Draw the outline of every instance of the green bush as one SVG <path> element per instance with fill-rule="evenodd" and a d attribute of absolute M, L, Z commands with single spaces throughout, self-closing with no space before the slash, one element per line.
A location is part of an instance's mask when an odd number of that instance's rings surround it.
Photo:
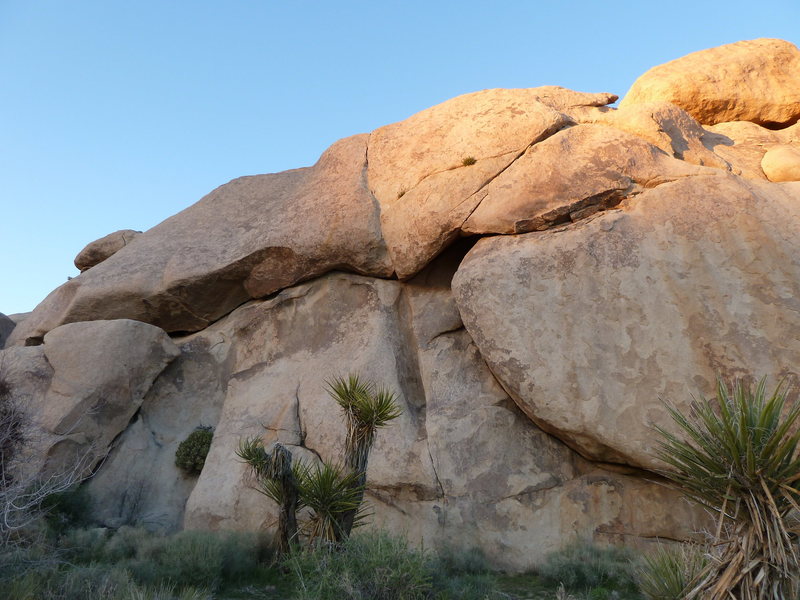
<path fill-rule="evenodd" d="M 182 587 L 194 587 L 215 589 L 222 584 L 237 583 L 259 570 L 259 560 L 264 557 L 265 549 L 258 535 L 235 532 L 220 532 L 185 531 L 169 536 L 157 535 L 140 528 L 123 527 L 112 534 L 103 529 L 73 530 L 61 537 L 60 548 L 65 557 L 74 563 L 116 565 L 128 570 L 135 581 L 141 584 L 152 586 L 169 583 Z"/>
<path fill-rule="evenodd" d="M 373 532 L 353 536 L 337 546 L 315 548 L 292 553 L 283 564 L 294 575 L 298 600 L 485 600 L 504 597 L 495 591 L 493 579 L 482 565 L 478 567 L 472 555 L 467 561 L 451 556 L 437 557 L 410 547 L 404 539 L 380 532 Z M 472 572 L 468 574 L 459 570 L 462 564 L 468 564 Z"/>
<path fill-rule="evenodd" d="M 476 164 L 477 160 L 472 156 L 468 156 L 463 159 L 461 164 L 463 165 L 461 166 L 471 166 L 475 164 Z"/>
<path fill-rule="evenodd" d="M 600 547 L 591 543 L 576 541 L 559 550 L 548 555 L 538 571 L 543 580 L 553 585 L 561 583 L 569 590 L 580 590 L 589 592 L 599 588 L 595 593 L 601 595 L 614 590 L 625 591 L 636 589 L 634 553 L 629 549 L 616 547 Z"/>
<path fill-rule="evenodd" d="M 199 475 L 204 467 L 205 461 L 209 451 L 213 437 L 213 431 L 211 427 L 200 426 L 187 437 L 184 441 L 180 443 L 176 452 L 176 457 L 175 464 L 186 473 L 190 475 Z"/>
<path fill-rule="evenodd" d="M 44 499 L 42 506 L 47 524 L 54 533 L 59 534 L 73 528 L 86 526 L 90 523 L 88 508 L 91 503 L 87 488 L 77 485 L 66 491 L 53 494 Z"/>
<path fill-rule="evenodd" d="M 152 585 L 169 582 L 181 586 L 189 586 L 215 589 L 225 582 L 236 582 L 258 567 L 259 547 L 257 536 L 248 534 L 184 531 L 171 536 L 152 536 L 143 540 L 132 557 L 120 563 L 128 568 L 137 582 Z M 128 533 L 128 539 L 136 539 Z"/>

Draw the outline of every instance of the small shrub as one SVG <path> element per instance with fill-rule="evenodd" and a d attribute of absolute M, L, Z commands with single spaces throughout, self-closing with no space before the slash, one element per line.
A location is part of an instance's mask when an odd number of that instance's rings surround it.
<path fill-rule="evenodd" d="M 631 590 L 636 589 L 634 555 L 630 549 L 615 547 L 602 547 L 586 542 L 573 542 L 562 549 L 547 556 L 544 563 L 539 569 L 539 574 L 544 580 L 553 585 L 563 583 L 568 590 L 583 590 L 588 591 L 598 588 L 613 590 Z"/>
<path fill-rule="evenodd" d="M 381 532 L 371 532 L 351 537 L 336 547 L 321 547 L 293 553 L 284 561 L 284 566 L 294 575 L 298 600 L 493 600 L 508 597 L 496 591 L 494 578 L 489 574 L 482 556 L 476 552 L 446 552 L 438 556 L 410 547 L 404 539 Z"/>
<path fill-rule="evenodd" d="M 42 504 L 45 515 L 45 520 L 52 531 L 59 534 L 71 529 L 88 525 L 89 521 L 88 508 L 91 502 L 86 488 L 77 485 L 68 490 L 48 496 Z"/>
<path fill-rule="evenodd" d="M 59 546 L 66 559 L 76 563 L 108 562 L 106 554 L 106 547 L 109 531 L 103 528 L 94 528 L 90 529 L 72 529 L 62 535 L 59 541 Z"/>
<path fill-rule="evenodd" d="M 299 600 L 359 600 L 368 598 L 372 600 L 420 600 L 428 598 L 432 588 L 432 579 L 423 553 L 409 548 L 404 540 L 384 534 L 372 533 L 350 538 L 341 545 L 339 550 L 330 550 L 324 547 L 293 553 L 285 563 L 296 579 Z"/>
<path fill-rule="evenodd" d="M 42 597 L 63 600 L 78 600 L 116 598 L 126 592 L 131 585 L 130 575 L 126 570 L 102 565 L 93 564 L 86 566 L 73 566 L 59 572 L 48 585 L 47 593 Z"/>
<path fill-rule="evenodd" d="M 403 197 L 406 193 L 406 191 L 405 189 L 401 189 L 397 194 L 397 199 L 399 199 Z"/>
<path fill-rule="evenodd" d="M 708 559 L 700 548 L 688 545 L 684 546 L 665 546 L 659 545 L 653 554 L 645 555 L 643 564 L 637 571 L 637 578 L 640 590 L 648 600 L 683 600 L 690 590 L 690 584 L 698 579 L 708 563 Z"/>
<path fill-rule="evenodd" d="M 213 437 L 213 430 L 209 427 L 205 427 L 201 426 L 191 433 L 179 446 L 176 452 L 176 457 L 175 464 L 181 469 L 189 475 L 199 475 L 203 469 L 210 447 Z"/>
<path fill-rule="evenodd" d="M 477 161 L 475 157 L 471 156 L 470 156 L 463 158 L 461 165 L 463 166 L 470 166 L 475 165 Z"/>
<path fill-rule="evenodd" d="M 170 582 L 182 586 L 190 586 L 216 589 L 226 578 L 225 566 L 229 565 L 231 569 L 235 569 L 235 560 L 241 561 L 242 568 L 254 568 L 257 554 L 255 544 L 248 548 L 243 545 L 227 544 L 225 535 L 208 532 L 184 531 L 171 536 L 155 536 L 138 549 L 134 559 L 126 563 L 136 580 L 141 583 L 151 585 Z M 232 551 L 236 556 L 229 556 Z"/>

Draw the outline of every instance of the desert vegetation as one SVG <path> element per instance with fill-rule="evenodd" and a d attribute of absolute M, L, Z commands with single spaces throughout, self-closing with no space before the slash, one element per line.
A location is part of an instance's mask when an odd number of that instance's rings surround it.
<path fill-rule="evenodd" d="M 394 393 L 353 375 L 328 382 L 328 394 L 340 406 L 347 431 L 341 463 L 319 461 L 312 465 L 293 459 L 290 449 L 277 443 L 266 449 L 260 439 L 243 439 L 238 454 L 253 471 L 258 489 L 279 505 L 279 534 L 274 541 L 263 533 L 185 531 L 167 535 L 127 526 L 114 529 L 93 525 L 77 467 L 43 481 L 24 477 L 17 461 L 30 441 L 25 413 L 8 380 L 0 378 L 0 460 L 4 515 L 0 545 L 0 596 L 11 600 L 126 599 L 188 600 L 192 599 L 355 600 L 526 600 L 559 598 L 563 600 L 677 600 L 739 598 L 750 600 L 794 599 L 798 597 L 798 560 L 800 461 L 798 455 L 800 404 L 788 405 L 783 385 L 768 395 L 764 379 L 755 385 L 718 383 L 716 398 L 695 400 L 688 414 L 668 408 L 678 430 L 656 429 L 663 438 L 658 456 L 670 467 L 661 472 L 690 498 L 717 514 L 717 526 L 706 545 L 658 544 L 647 554 L 575 540 L 549 555 L 532 574 L 508 575 L 492 571 L 486 559 L 476 549 L 427 549 L 413 546 L 401 537 L 377 530 L 353 533 L 362 520 L 368 461 L 377 431 L 402 415 Z M 180 447 L 176 461 L 191 471 L 204 461 L 212 433 L 200 427 Z"/>
<path fill-rule="evenodd" d="M 279 505 L 278 548 L 284 553 L 300 542 L 300 533 L 311 543 L 319 542 L 338 543 L 349 537 L 353 528 L 361 522 L 369 456 L 378 429 L 386 426 L 402 414 L 394 393 L 363 379 L 355 373 L 345 378 L 339 376 L 327 383 L 328 393 L 341 409 L 347 430 L 342 465 L 324 461 L 313 464 L 294 461 L 290 450 L 281 444 L 274 444 L 269 452 L 265 449 L 261 437 L 241 440 L 237 455 L 249 465 L 257 481 L 256 488 Z M 301 531 L 297 525 L 297 511 L 304 508 L 310 509 L 310 515 Z"/>
<path fill-rule="evenodd" d="M 800 582 L 800 564 L 798 542 L 800 534 L 800 459 L 798 455 L 800 402 L 787 407 L 785 387 L 780 383 L 770 395 L 766 390 L 766 379 L 753 386 L 739 380 L 730 386 L 718 380 L 716 400 L 701 399 L 694 402 L 688 416 L 670 407 L 670 414 L 680 430 L 678 435 L 657 427 L 664 440 L 659 455 L 672 469 L 663 471 L 689 498 L 706 507 L 717 517 L 717 527 L 710 540 L 707 553 L 708 562 L 692 580 L 684 592 L 687 600 L 737 598 L 744 600 L 775 600 L 798 597 Z"/>

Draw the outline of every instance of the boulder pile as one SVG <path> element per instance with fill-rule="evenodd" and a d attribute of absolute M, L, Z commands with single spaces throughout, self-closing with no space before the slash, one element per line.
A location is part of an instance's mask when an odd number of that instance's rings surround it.
<path fill-rule="evenodd" d="M 234 455 L 240 438 L 255 435 L 285 444 L 299 457 L 335 456 L 345 436 L 338 409 L 325 393 L 325 380 L 356 371 L 397 391 L 404 413 L 393 426 L 380 432 L 370 461 L 368 499 L 374 510 L 372 522 L 433 546 L 479 546 L 497 567 L 525 569 L 574 536 L 643 545 L 657 538 L 686 539 L 703 527 L 704 515 L 659 478 L 652 425 L 670 426 L 664 400 L 686 410 L 693 394 L 711 394 L 716 377 L 798 377 L 800 349 L 800 49 L 785 41 L 756 40 L 704 50 L 649 70 L 615 108 L 615 94 L 588 94 L 557 87 L 487 90 L 455 98 L 394 124 L 336 142 L 313 167 L 235 179 L 147 232 L 120 231 L 90 244 L 75 261 L 83 272 L 51 293 L 32 313 L 0 318 L 0 364 L 44 435 L 36 468 L 47 471 L 90 449 L 103 459 L 88 485 L 97 519 L 107 525 L 139 524 L 168 531 L 183 528 L 254 529 L 273 525 L 276 510 L 248 485 L 247 468 Z M 175 448 L 198 426 L 214 426 L 213 444 L 199 479 L 185 475 L 174 465 Z"/>

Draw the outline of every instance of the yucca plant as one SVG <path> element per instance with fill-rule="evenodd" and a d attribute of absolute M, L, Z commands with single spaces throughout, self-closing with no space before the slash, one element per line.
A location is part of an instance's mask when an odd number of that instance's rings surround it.
<path fill-rule="evenodd" d="M 283 553 L 289 552 L 298 534 L 297 511 L 307 507 L 311 514 L 303 530 L 311 541 L 321 540 L 336 543 L 343 541 L 365 517 L 362 506 L 366 480 L 367 461 L 377 430 L 402 414 L 393 393 L 383 388 L 377 389 L 373 383 L 363 381 L 355 374 L 347 378 L 337 378 L 327 383 L 329 393 L 341 407 L 347 424 L 347 435 L 344 452 L 345 464 L 340 467 L 323 461 L 322 464 L 308 465 L 300 461 L 293 461 L 291 452 L 279 443 L 274 444 L 270 453 L 265 449 L 261 438 L 248 438 L 240 441 L 237 455 L 248 464 L 256 478 L 256 489 L 276 502 L 280 506 L 278 529 L 278 548 Z"/>
<path fill-rule="evenodd" d="M 304 525 L 304 531 L 311 543 L 327 542 L 337 543 L 342 541 L 350 534 L 343 529 L 342 516 L 350 513 L 354 515 L 353 526 L 357 526 L 363 518 L 362 503 L 364 488 L 359 482 L 359 475 L 346 468 L 323 461 L 312 466 L 302 465 L 298 474 L 299 487 L 302 507 L 308 507 L 311 511 L 311 515 Z"/>
<path fill-rule="evenodd" d="M 362 380 L 357 374 L 352 374 L 345 378 L 335 378 L 327 383 L 328 393 L 339 405 L 342 409 L 347 429 L 347 433 L 344 450 L 345 464 L 357 477 L 354 484 L 358 491 L 358 506 L 363 500 L 369 454 L 374 442 L 377 429 L 385 426 L 402 414 L 394 393 L 385 388 L 378 388 L 371 382 Z M 349 535 L 355 523 L 357 509 L 351 509 L 342 515 L 341 528 L 345 536 Z"/>
<path fill-rule="evenodd" d="M 297 535 L 297 512 L 301 505 L 299 481 L 304 473 L 303 467 L 300 463 L 292 464 L 292 453 L 280 444 L 274 444 L 271 453 L 267 453 L 260 438 L 249 438 L 240 441 L 237 455 L 249 465 L 256 477 L 257 483 L 256 489 L 279 504 L 278 533 L 278 553 L 288 553 Z"/>
<path fill-rule="evenodd" d="M 662 472 L 691 499 L 710 509 L 719 516 L 710 562 L 686 595 L 686 599 L 720 600 L 724 599 L 755 600 L 779 600 L 797 597 L 800 568 L 797 545 L 800 528 L 797 517 L 800 512 L 800 459 L 798 455 L 800 404 L 787 405 L 784 387 L 780 383 L 771 395 L 766 394 L 766 380 L 762 378 L 754 388 L 738 380 L 731 388 L 720 380 L 717 384 L 716 402 L 705 399 L 693 402 L 688 416 L 669 406 L 669 413 L 681 431 L 680 437 L 657 427 L 663 439 L 657 456 L 673 468 Z"/>
<path fill-rule="evenodd" d="M 649 600 L 683 600 L 708 565 L 708 558 L 703 549 L 695 545 L 663 545 L 659 544 L 655 551 L 643 557 L 643 564 L 637 571 L 637 583 L 642 594 Z"/>

